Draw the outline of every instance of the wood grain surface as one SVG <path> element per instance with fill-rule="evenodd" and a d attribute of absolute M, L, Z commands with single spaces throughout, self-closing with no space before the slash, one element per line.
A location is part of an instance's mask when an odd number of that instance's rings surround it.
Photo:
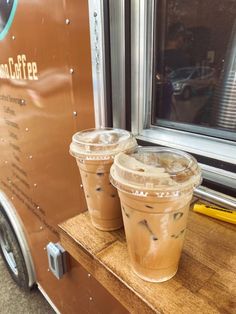
<path fill-rule="evenodd" d="M 128 253 L 123 229 L 112 232 L 103 232 L 96 229 L 92 226 L 87 211 L 59 225 L 61 242 L 65 249 L 111 293 L 130 313 L 199 313 L 203 314 L 226 313 L 236 313 L 236 239 L 235 226 L 190 211 L 184 247 L 176 276 L 167 282 L 157 284 L 146 282 L 137 277 L 130 269 Z"/>

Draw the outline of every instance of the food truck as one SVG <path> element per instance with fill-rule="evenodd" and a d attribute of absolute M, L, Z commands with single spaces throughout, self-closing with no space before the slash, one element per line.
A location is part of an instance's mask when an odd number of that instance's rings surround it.
<path fill-rule="evenodd" d="M 194 201 L 209 202 L 234 216 L 236 207 L 236 79 L 236 2 L 231 0 L 199 0 L 191 2 L 184 0 L 51 0 L 47 1 L 1 0 L 0 5 L 0 228 L 0 250 L 12 277 L 20 287 L 29 290 L 36 285 L 57 313 L 232 313 L 236 311 L 235 296 L 235 225 L 190 211 L 189 225 L 179 271 L 174 279 L 162 284 L 151 284 L 136 278 L 129 269 L 123 230 L 109 233 L 99 232 L 90 226 L 86 212 L 87 208 L 80 177 L 74 158 L 70 156 L 69 151 L 72 135 L 80 130 L 98 127 L 114 127 L 132 131 L 140 145 L 154 145 L 175 148 L 193 154 L 203 170 L 203 184 L 196 189 Z"/>

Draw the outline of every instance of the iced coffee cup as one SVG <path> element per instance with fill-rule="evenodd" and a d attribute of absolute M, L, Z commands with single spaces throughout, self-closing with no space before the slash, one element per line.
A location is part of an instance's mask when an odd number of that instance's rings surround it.
<path fill-rule="evenodd" d="M 116 190 L 110 183 L 109 178 L 110 168 L 116 155 L 121 152 L 133 152 L 137 146 L 136 141 L 132 134 L 125 130 L 105 128 L 103 129 L 90 129 L 79 132 L 73 135 L 72 142 L 70 146 L 70 152 L 75 158 L 80 171 L 85 196 L 92 223 L 96 228 L 105 231 L 115 230 L 121 228 L 123 224 L 119 198 Z"/>
<path fill-rule="evenodd" d="M 152 147 L 140 148 L 135 152 L 128 154 L 122 153 L 116 156 L 111 171 L 111 181 L 114 186 L 117 187 L 121 203 L 122 212 L 127 243 L 132 269 L 138 276 L 147 281 L 156 282 L 162 282 L 171 278 L 176 274 L 185 236 L 187 220 L 190 202 L 192 198 L 194 188 L 200 183 L 201 179 L 200 169 L 195 159 L 191 155 L 173 149 Z"/>

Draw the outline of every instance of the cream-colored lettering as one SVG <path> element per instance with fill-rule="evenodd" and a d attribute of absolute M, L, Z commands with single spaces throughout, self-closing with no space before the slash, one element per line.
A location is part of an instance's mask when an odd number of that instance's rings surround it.
<path fill-rule="evenodd" d="M 33 75 L 33 79 L 36 80 L 38 80 L 37 71 L 37 63 L 36 62 L 32 62 Z"/>
<path fill-rule="evenodd" d="M 27 79 L 26 74 L 26 68 L 25 70 L 26 66 L 26 57 L 23 53 L 22 58 L 22 62 L 23 74 L 23 78 L 26 80 Z"/>
<path fill-rule="evenodd" d="M 19 55 L 17 56 L 18 66 L 18 73 L 17 77 L 18 79 L 22 79 L 21 66 L 22 68 L 21 60 L 21 56 Z"/>
<path fill-rule="evenodd" d="M 27 65 L 28 74 L 28 78 L 29 80 L 33 80 L 32 71 L 32 66 L 30 62 L 28 62 Z"/>
<path fill-rule="evenodd" d="M 16 79 L 20 79 L 20 77 L 19 73 L 20 73 L 18 64 L 16 62 L 15 65 L 15 77 Z"/>
<path fill-rule="evenodd" d="M 9 69 L 7 64 L 5 64 L 4 68 L 5 78 L 9 79 L 10 78 L 9 73 Z"/>
<path fill-rule="evenodd" d="M 8 61 L 9 62 L 10 76 L 11 79 L 15 79 L 15 74 L 12 69 L 12 65 L 14 65 L 14 61 L 13 58 L 9 58 Z"/>

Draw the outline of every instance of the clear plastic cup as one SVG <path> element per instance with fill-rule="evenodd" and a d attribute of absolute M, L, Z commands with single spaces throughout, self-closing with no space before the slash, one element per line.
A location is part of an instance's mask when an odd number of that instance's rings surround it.
<path fill-rule="evenodd" d="M 190 155 L 180 151 L 172 149 L 160 147 L 144 147 L 137 149 L 135 153 L 126 154 L 122 153 L 116 156 L 111 171 L 111 182 L 117 189 L 120 197 L 126 237 L 132 270 L 140 277 L 146 281 L 157 282 L 165 281 L 171 278 L 176 274 L 183 245 L 190 202 L 192 198 L 194 188 L 201 183 L 201 172 L 196 160 Z"/>
<path fill-rule="evenodd" d="M 130 132 L 119 129 L 104 128 L 102 129 L 94 129 L 84 130 L 73 135 L 70 150 L 71 155 L 75 157 L 79 168 L 86 200 L 92 223 L 96 228 L 105 231 L 115 230 L 121 228 L 123 224 L 119 198 L 116 190 L 110 183 L 109 178 L 110 168 L 116 155 L 121 152 L 133 152 L 137 146 L 136 140 Z"/>

